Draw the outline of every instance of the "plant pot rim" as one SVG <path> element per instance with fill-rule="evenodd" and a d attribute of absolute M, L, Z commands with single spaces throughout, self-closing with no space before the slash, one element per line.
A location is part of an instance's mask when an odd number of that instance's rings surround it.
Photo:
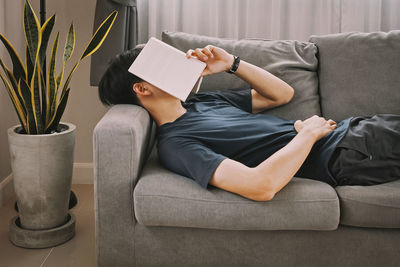
<path fill-rule="evenodd" d="M 11 136 L 28 136 L 32 138 L 36 138 L 48 136 L 54 136 L 67 134 L 73 131 L 75 131 L 76 127 L 74 124 L 66 122 L 60 122 L 59 125 L 63 125 L 69 127 L 65 130 L 60 132 L 58 132 L 47 134 L 24 134 L 18 133 L 16 132 L 17 128 L 23 127 L 19 124 L 19 125 L 12 126 L 12 127 L 8 129 L 8 135 Z"/>

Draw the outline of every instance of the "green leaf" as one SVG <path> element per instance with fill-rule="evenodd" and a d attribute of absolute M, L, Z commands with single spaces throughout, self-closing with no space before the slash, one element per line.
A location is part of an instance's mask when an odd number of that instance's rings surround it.
<path fill-rule="evenodd" d="M 56 112 L 50 123 L 49 127 L 46 129 L 46 133 L 49 133 L 56 130 L 56 129 L 59 124 L 61 118 L 63 114 L 67 103 L 70 90 L 69 87 L 61 97 L 60 103 L 57 107 Z"/>
<path fill-rule="evenodd" d="M 69 74 L 64 84 L 64 85 L 63 89 L 62 94 L 65 94 L 66 89 L 67 89 L 72 78 L 72 76 L 74 72 L 77 68 L 79 64 L 79 60 L 72 69 Z"/>
<path fill-rule="evenodd" d="M 15 93 L 12 89 L 11 86 L 1 71 L 0 72 L 0 78 L 1 78 L 10 97 L 12 101 L 14 107 L 17 113 L 19 120 L 21 124 L 24 128 L 26 131 L 26 115 L 23 109 L 22 104 L 18 99 Z"/>
<path fill-rule="evenodd" d="M 48 123 L 53 114 L 50 109 L 52 105 L 53 101 L 55 101 L 55 93 L 57 88 L 56 85 L 55 73 L 56 63 L 56 57 L 58 48 L 59 40 L 59 34 L 58 32 L 54 41 L 51 53 L 49 67 L 49 85 L 47 89 L 47 93 L 49 100 L 47 104 L 47 109 L 46 124 Z"/>
<path fill-rule="evenodd" d="M 57 86 L 55 87 L 59 88 L 62 80 L 63 78 L 64 72 L 64 70 L 65 72 L 64 67 L 57 76 L 56 79 L 56 84 Z"/>
<path fill-rule="evenodd" d="M 6 48 L 11 58 L 13 66 L 13 74 L 17 81 L 22 78 L 26 78 L 26 74 L 24 66 L 18 54 L 14 48 L 8 40 L 1 34 L 0 35 L 0 39 Z"/>
<path fill-rule="evenodd" d="M 40 65 L 43 71 L 45 69 L 44 62 L 46 56 L 46 52 L 50 35 L 53 29 L 54 25 L 56 21 L 56 16 L 54 15 L 48 19 L 43 25 L 41 29 L 42 35 L 42 40 L 39 51 L 39 57 Z"/>
<path fill-rule="evenodd" d="M 53 29 L 54 25 L 56 21 L 56 16 L 54 15 L 48 19 L 42 26 L 40 31 L 41 31 L 42 40 L 41 43 L 39 50 L 40 75 L 40 82 L 41 92 L 42 98 L 41 96 L 42 103 L 41 107 L 42 121 L 45 122 L 48 115 L 47 112 L 48 111 L 47 104 L 48 100 L 47 99 L 48 94 L 47 93 L 47 87 L 46 89 L 47 81 L 47 76 L 45 77 L 44 73 L 46 68 L 45 63 L 46 52 L 51 33 Z"/>
<path fill-rule="evenodd" d="M 34 113 L 31 100 L 31 91 L 28 84 L 27 83 L 24 79 L 21 79 L 18 84 L 19 88 L 19 92 L 23 99 L 25 107 L 26 107 L 27 115 L 27 127 L 26 132 L 29 134 L 35 134 L 37 133 L 36 124 L 34 118 Z"/>
<path fill-rule="evenodd" d="M 34 65 L 35 69 L 36 67 L 36 60 L 38 56 L 40 45 L 41 47 L 41 36 L 40 25 L 36 15 L 33 10 L 29 2 L 30 1 L 25 1 L 23 16 L 23 20 L 24 30 L 25 35 L 28 46 L 31 61 Z"/>
<path fill-rule="evenodd" d="M 107 18 L 99 27 L 96 31 L 94 35 L 86 48 L 80 59 L 81 60 L 95 52 L 101 45 L 105 39 L 109 32 L 115 20 L 118 13 L 117 11 L 113 11 Z"/>
<path fill-rule="evenodd" d="M 46 83 L 43 71 L 39 68 L 40 70 L 40 88 L 42 105 L 41 106 L 41 112 L 42 118 L 41 118 L 43 126 L 42 125 L 43 129 L 45 124 L 47 113 L 47 92 Z"/>
<path fill-rule="evenodd" d="M 31 101 L 33 112 L 36 130 L 37 134 L 43 134 L 43 128 L 41 112 L 40 97 L 40 87 L 39 82 L 41 69 L 40 68 L 40 64 L 38 60 L 39 53 L 39 49 L 41 45 L 42 34 L 39 22 L 36 15 L 33 10 L 29 2 L 30 1 L 25 1 L 23 16 L 24 31 L 32 64 L 33 64 L 34 68 L 32 78 L 28 83 L 30 83 L 31 97 Z"/>
<path fill-rule="evenodd" d="M 27 68 L 27 77 L 23 79 L 27 79 L 27 81 L 31 81 L 33 75 L 34 67 L 33 63 L 32 63 L 30 55 L 28 46 L 26 44 L 26 54 L 25 61 Z"/>
<path fill-rule="evenodd" d="M 18 92 L 18 84 L 12 72 L 6 67 L 0 57 L 0 64 L 7 76 L 11 84 L 11 88 L 15 93 L 20 103 L 23 103 L 20 95 Z M 22 107 L 25 114 L 25 109 L 23 105 Z"/>
<path fill-rule="evenodd" d="M 56 79 L 56 88 L 55 93 L 53 97 L 53 100 L 50 106 L 50 114 L 49 119 L 50 119 L 54 116 L 57 104 L 57 99 L 58 93 L 60 89 L 61 85 L 61 82 L 63 78 L 65 69 L 64 68 L 64 63 L 62 69 L 60 72 L 57 76 Z M 45 125 L 49 126 L 49 122 Z"/>
<path fill-rule="evenodd" d="M 73 24 L 71 24 L 69 30 L 66 41 L 64 51 L 63 60 L 65 64 L 70 58 L 74 50 L 75 44 L 75 35 L 74 28 Z"/>
<path fill-rule="evenodd" d="M 36 129 L 38 134 L 42 134 L 44 133 L 43 128 L 41 112 L 40 105 L 39 85 L 40 69 L 39 67 L 35 67 L 35 68 L 31 82 L 30 86 L 31 92 L 31 97 L 33 112 L 35 123 Z"/>

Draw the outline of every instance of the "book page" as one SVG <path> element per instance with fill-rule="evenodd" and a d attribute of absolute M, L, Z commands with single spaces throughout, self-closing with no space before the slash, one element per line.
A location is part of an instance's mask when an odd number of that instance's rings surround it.
<path fill-rule="evenodd" d="M 129 69 L 129 72 L 152 84 L 162 90 L 183 101 L 185 101 L 191 91 L 197 92 L 202 79 L 201 74 L 206 66 L 205 63 L 193 58 L 188 59 L 185 54 L 181 51 L 155 38 L 151 38 L 138 56 Z"/>

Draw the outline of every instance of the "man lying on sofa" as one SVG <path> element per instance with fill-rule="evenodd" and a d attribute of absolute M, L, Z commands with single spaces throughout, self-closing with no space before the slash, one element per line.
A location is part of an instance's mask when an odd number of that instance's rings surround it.
<path fill-rule="evenodd" d="M 207 66 L 202 75 L 204 76 L 226 71 L 233 73 L 251 85 L 251 88 L 246 88 L 197 94 L 184 103 L 154 86 L 128 72 L 130 66 L 140 52 L 140 48 L 125 52 L 114 59 L 103 76 L 99 86 L 99 95 L 102 102 L 107 105 L 120 104 L 136 104 L 146 108 L 158 126 L 158 147 L 159 159 L 164 166 L 172 171 L 192 179 L 205 189 L 209 184 L 253 200 L 262 201 L 270 200 L 295 176 L 323 181 L 333 186 L 340 185 L 372 185 L 400 179 L 400 115 L 378 115 L 371 117 L 359 117 L 349 118 L 337 123 L 331 120 L 316 116 L 303 120 L 292 121 L 284 120 L 275 116 L 260 114 L 264 110 L 279 106 L 289 102 L 294 94 L 293 88 L 286 83 L 265 70 L 242 60 L 217 47 L 210 45 L 200 49 L 189 50 L 186 55 L 205 62 Z"/>

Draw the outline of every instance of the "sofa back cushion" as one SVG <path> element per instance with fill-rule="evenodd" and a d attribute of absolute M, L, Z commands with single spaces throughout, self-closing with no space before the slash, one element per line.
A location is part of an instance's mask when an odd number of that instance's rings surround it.
<path fill-rule="evenodd" d="M 265 112 L 266 113 L 279 116 L 286 119 L 304 119 L 314 115 L 321 115 L 320 111 L 318 91 L 317 66 L 318 62 L 316 56 L 317 48 L 313 43 L 284 40 L 274 41 L 270 40 L 254 39 L 235 40 L 210 37 L 179 32 L 164 32 L 162 35 L 162 40 L 171 45 L 184 52 L 190 49 L 201 48 L 209 44 L 220 47 L 244 60 L 267 70 L 280 78 L 292 86 L 295 90 L 295 95 L 292 101 L 288 104 Z M 245 86 L 245 82 L 234 75 L 225 72 L 205 77 L 200 90 L 203 91 L 231 89 Z"/>
<path fill-rule="evenodd" d="M 318 54 L 319 66 L 318 70 L 322 115 L 335 120 L 341 120 L 349 116 L 370 115 L 381 113 L 389 113 L 400 114 L 400 31 L 392 31 L 387 33 L 383 32 L 363 33 L 346 33 L 321 36 L 312 36 L 309 40 L 318 46 Z"/>

